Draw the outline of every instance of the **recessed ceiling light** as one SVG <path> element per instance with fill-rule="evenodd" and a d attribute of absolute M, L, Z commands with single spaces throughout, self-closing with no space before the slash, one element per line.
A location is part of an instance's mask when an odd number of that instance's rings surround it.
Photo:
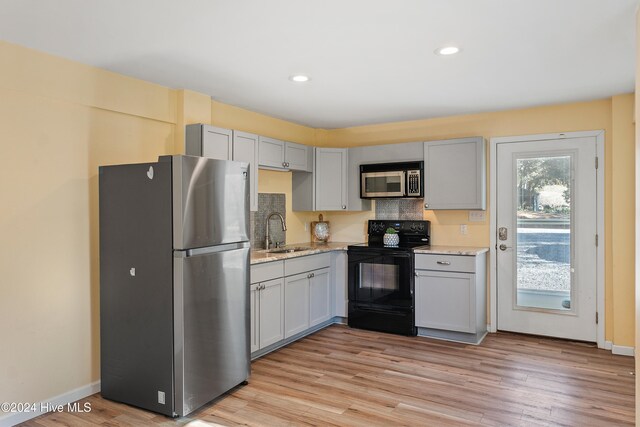
<path fill-rule="evenodd" d="M 439 55 L 447 56 L 448 55 L 452 55 L 460 52 L 460 48 L 455 46 L 447 46 L 436 49 L 435 53 Z"/>
<path fill-rule="evenodd" d="M 310 79 L 310 77 L 306 75 L 302 74 L 295 74 L 297 75 L 292 75 L 288 78 L 293 82 L 297 83 L 301 83 L 308 82 Z"/>

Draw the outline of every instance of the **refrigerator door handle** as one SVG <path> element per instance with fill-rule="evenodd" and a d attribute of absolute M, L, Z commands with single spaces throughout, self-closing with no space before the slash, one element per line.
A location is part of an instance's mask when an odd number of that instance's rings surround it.
<path fill-rule="evenodd" d="M 235 243 L 232 243 L 193 249 L 183 250 L 174 250 L 174 258 L 184 258 L 196 256 L 200 255 L 204 255 L 238 249 L 246 248 L 250 247 L 250 242 L 239 242 Z"/>

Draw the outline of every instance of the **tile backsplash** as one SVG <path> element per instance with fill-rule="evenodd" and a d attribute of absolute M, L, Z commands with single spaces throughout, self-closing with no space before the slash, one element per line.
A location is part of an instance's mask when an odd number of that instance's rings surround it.
<path fill-rule="evenodd" d="M 251 244 L 254 249 L 264 249 L 265 245 L 266 229 L 266 220 L 268 215 L 274 212 L 280 213 L 284 218 L 286 223 L 286 201 L 285 194 L 271 193 L 259 193 L 258 198 L 258 211 L 250 213 L 251 237 Z M 286 243 L 286 233 L 282 229 L 280 221 L 278 217 L 273 217 L 270 222 L 270 240 L 273 242 L 281 242 Z"/>
<path fill-rule="evenodd" d="M 378 199 L 375 203 L 375 218 L 385 220 L 423 220 L 423 199 Z"/>

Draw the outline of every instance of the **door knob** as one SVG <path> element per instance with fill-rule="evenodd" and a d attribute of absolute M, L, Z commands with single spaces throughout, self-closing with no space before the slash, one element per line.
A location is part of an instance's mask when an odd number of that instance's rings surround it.
<path fill-rule="evenodd" d="M 501 244 L 500 246 L 499 244 L 499 249 L 503 251 L 504 251 L 508 248 L 505 244 Z"/>

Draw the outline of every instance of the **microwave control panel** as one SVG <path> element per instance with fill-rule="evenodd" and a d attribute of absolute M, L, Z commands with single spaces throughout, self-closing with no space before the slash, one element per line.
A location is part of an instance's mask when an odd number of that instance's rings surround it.
<path fill-rule="evenodd" d="M 407 196 L 420 196 L 421 193 L 420 188 L 420 170 L 408 170 L 407 173 Z"/>

